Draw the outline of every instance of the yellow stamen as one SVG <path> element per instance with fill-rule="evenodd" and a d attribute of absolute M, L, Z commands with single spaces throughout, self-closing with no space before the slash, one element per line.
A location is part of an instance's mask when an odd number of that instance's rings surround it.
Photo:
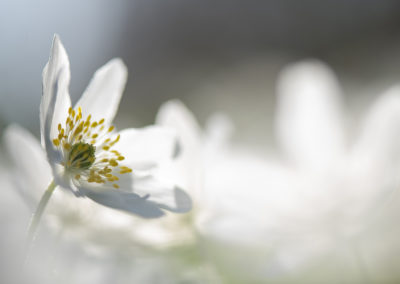
<path fill-rule="evenodd" d="M 114 159 L 111 159 L 109 162 L 110 165 L 114 167 L 118 166 L 118 162 Z"/>
<path fill-rule="evenodd" d="M 72 146 L 68 143 L 64 143 L 63 146 L 65 150 L 69 150 L 71 147 Z"/>
<path fill-rule="evenodd" d="M 62 123 L 57 124 L 58 133 L 52 141 L 55 147 L 62 145 L 65 160 L 60 163 L 67 169 L 72 169 L 74 174 L 72 175 L 76 180 L 85 181 L 91 183 L 112 183 L 114 188 L 119 188 L 118 184 L 113 182 L 120 180 L 114 173 L 119 173 L 123 174 L 133 172 L 130 168 L 123 166 L 119 166 L 119 162 L 126 159 L 116 150 L 109 149 L 120 140 L 120 135 L 114 136 L 114 140 L 103 136 L 107 133 L 111 133 L 115 130 L 114 126 L 106 126 L 104 117 L 97 121 L 91 121 L 92 117 L 90 114 L 85 118 L 83 118 L 82 108 L 77 106 L 74 110 L 71 106 L 68 110 L 68 117 L 66 118 L 64 128 Z M 100 151 L 110 151 L 101 153 L 101 159 L 96 160 L 96 147 L 93 145 L 99 142 L 101 146 Z M 113 173 L 114 167 L 119 167 L 119 170 Z"/>

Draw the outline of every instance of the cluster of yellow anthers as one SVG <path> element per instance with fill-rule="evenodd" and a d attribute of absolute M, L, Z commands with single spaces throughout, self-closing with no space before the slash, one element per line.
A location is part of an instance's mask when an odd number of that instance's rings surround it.
<path fill-rule="evenodd" d="M 76 180 L 86 181 L 90 183 L 102 183 L 111 182 L 114 188 L 119 188 L 118 184 L 114 183 L 120 179 L 114 174 L 124 174 L 132 172 L 131 168 L 124 166 L 120 166 L 119 162 L 125 159 L 117 150 L 111 150 L 112 146 L 120 140 L 120 134 L 114 139 L 109 138 L 114 129 L 113 125 L 107 128 L 104 125 L 104 119 L 97 121 L 91 121 L 91 115 L 88 115 L 86 119 L 82 119 L 82 109 L 79 107 L 76 113 L 71 107 L 68 111 L 68 116 L 65 122 L 65 129 L 60 123 L 58 126 L 58 137 L 53 140 L 53 144 L 62 151 L 64 158 L 63 166 L 72 174 Z"/>

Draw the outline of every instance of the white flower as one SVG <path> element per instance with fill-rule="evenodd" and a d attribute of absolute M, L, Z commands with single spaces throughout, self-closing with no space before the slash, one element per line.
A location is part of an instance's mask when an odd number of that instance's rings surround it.
<path fill-rule="evenodd" d="M 305 275 L 315 267 L 328 273 L 329 265 L 321 266 L 332 258 L 336 260 L 336 265 L 362 279 L 363 258 L 358 255 L 373 251 L 377 245 L 368 238 L 372 232 L 377 235 L 376 227 L 383 218 L 396 219 L 384 210 L 398 186 L 398 174 L 400 167 L 400 92 L 398 87 L 393 88 L 379 98 L 367 114 L 355 143 L 348 143 L 353 139 L 346 139 L 345 121 L 342 108 L 340 89 L 330 69 L 318 62 L 312 61 L 293 65 L 283 71 L 278 84 L 278 104 L 276 118 L 276 130 L 281 153 L 277 156 L 267 158 L 230 143 L 231 125 L 223 118 L 212 119 L 204 132 L 200 130 L 193 116 L 180 102 L 172 101 L 163 106 L 158 115 L 158 123 L 176 129 L 185 149 L 192 149 L 188 152 L 183 151 L 178 160 L 181 177 L 180 184 L 185 186 L 193 198 L 193 209 L 189 222 L 183 223 L 177 228 L 190 228 L 194 234 L 207 242 L 201 246 L 218 262 L 225 276 L 235 279 L 265 281 L 290 275 Z M 160 231 L 173 238 L 177 229 L 171 230 L 177 219 L 167 218 L 159 221 Z M 393 257 L 384 247 L 383 260 Z M 364 246 L 358 247 L 362 239 Z M 372 254 L 370 260 L 378 255 Z M 147 227 L 153 224 L 143 224 Z"/>
<path fill-rule="evenodd" d="M 283 71 L 278 84 L 278 103 L 276 119 L 277 136 L 281 151 L 281 159 L 258 160 L 255 156 L 247 156 L 246 160 L 241 159 L 237 152 L 232 152 L 226 157 L 207 164 L 204 168 L 211 173 L 206 180 L 207 193 L 213 191 L 219 194 L 219 212 L 209 218 L 205 225 L 205 233 L 220 242 L 223 246 L 232 245 L 225 253 L 224 261 L 237 264 L 237 269 L 230 270 L 244 272 L 239 267 L 245 267 L 247 277 L 264 280 L 287 275 L 300 275 L 316 267 L 320 271 L 329 271 L 329 265 L 322 267 L 330 259 L 337 259 L 335 264 L 342 271 L 352 271 L 356 277 L 363 279 L 363 254 L 372 251 L 375 244 L 361 247 L 361 239 L 364 244 L 371 242 L 368 238 L 383 218 L 394 217 L 385 213 L 386 206 L 397 189 L 400 161 L 400 87 L 394 87 L 380 97 L 368 113 L 356 142 L 350 144 L 346 138 L 345 121 L 343 117 L 340 89 L 330 69 L 316 61 L 294 64 Z M 243 254 L 243 247 L 250 254 L 246 257 L 236 257 L 238 249 Z M 220 149 L 228 149 L 230 145 L 223 145 Z"/>
<path fill-rule="evenodd" d="M 285 182 L 285 177 L 282 173 L 282 167 L 277 167 L 275 163 L 257 156 L 244 147 L 234 146 L 230 141 L 234 128 L 233 124 L 228 117 L 222 114 L 215 114 L 209 118 L 204 130 L 201 129 L 192 113 L 180 102 L 175 100 L 167 102 L 161 107 L 157 117 L 157 124 L 170 127 L 176 130 L 184 150 L 174 164 L 178 173 L 177 183 L 188 190 L 193 200 L 193 209 L 190 215 L 190 221 L 183 224 L 189 225 L 196 235 L 209 236 L 214 233 L 214 229 L 224 231 L 224 225 L 211 228 L 210 223 L 222 216 L 241 222 L 245 218 L 249 217 L 248 213 L 252 208 L 248 201 L 256 192 L 258 196 L 263 196 L 261 190 L 270 186 L 282 186 Z M 233 235 L 229 237 L 243 239 L 247 234 L 244 229 L 240 234 Z M 159 222 L 167 223 L 171 219 L 165 218 Z M 243 229 L 251 223 L 242 223 Z M 253 240 L 253 236 L 248 235 L 249 239 Z"/>
<path fill-rule="evenodd" d="M 116 113 L 126 80 L 127 74 L 126 68 L 120 59 L 112 60 L 96 72 L 90 84 L 73 109 L 71 106 L 68 88 L 70 77 L 69 61 L 65 50 L 57 35 L 55 35 L 49 61 L 43 71 L 43 94 L 40 109 L 40 120 L 42 145 L 45 149 L 55 183 L 63 188 L 71 190 L 77 197 L 87 197 L 103 205 L 149 218 L 163 216 L 163 209 L 184 213 L 190 209 L 190 198 L 171 182 L 164 183 L 154 177 L 153 172 L 159 164 L 173 158 L 177 141 L 173 131 L 157 126 L 152 126 L 141 129 L 127 129 L 117 133 L 111 123 Z M 30 176 L 42 185 L 47 177 L 46 171 L 41 172 L 41 168 L 44 164 L 42 154 L 26 131 L 16 126 L 10 126 L 5 133 L 5 140 L 11 155 L 24 171 L 26 176 Z M 27 157 L 35 155 L 36 164 L 30 163 Z"/>

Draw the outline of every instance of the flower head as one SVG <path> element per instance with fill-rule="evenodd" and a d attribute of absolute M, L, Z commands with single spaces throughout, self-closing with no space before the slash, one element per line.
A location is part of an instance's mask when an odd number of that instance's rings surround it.
<path fill-rule="evenodd" d="M 131 173 L 132 169 L 119 163 L 125 159 L 118 150 L 113 150 L 113 146 L 120 140 L 120 135 L 113 134 L 114 126 L 105 127 L 104 123 L 105 119 L 103 117 L 101 120 L 92 122 L 90 113 L 86 118 L 83 118 L 80 106 L 77 113 L 70 107 L 68 111 L 68 116 L 65 122 L 65 129 L 60 122 L 58 125 L 58 136 L 52 140 L 54 147 L 60 151 L 62 158 L 61 164 L 66 172 L 72 180 L 74 185 L 82 182 L 104 184 L 111 183 L 114 188 L 120 188 L 117 182 L 119 179 L 119 175 Z"/>
<path fill-rule="evenodd" d="M 68 189 L 80 197 L 88 197 L 100 204 L 149 218 L 162 216 L 165 209 L 180 213 L 188 211 L 191 206 L 190 198 L 170 180 L 162 180 L 154 174 L 159 165 L 173 158 L 177 141 L 175 133 L 169 129 L 157 126 L 151 126 L 140 129 L 128 129 L 118 132 L 111 124 L 117 110 L 127 76 L 127 69 L 120 59 L 113 59 L 96 72 L 89 86 L 77 103 L 75 107 L 71 106 L 68 89 L 70 74 L 68 57 L 57 34 L 54 38 L 50 59 L 43 71 L 43 93 L 40 110 L 41 141 L 46 153 L 55 183 L 63 188 Z M 33 141 L 24 137 L 29 135 L 25 130 L 12 126 L 6 131 L 6 142 L 13 157 L 19 156 L 10 144 L 19 140 Z M 44 179 L 49 178 L 44 174 L 36 173 Z M 34 172 L 35 166 L 30 164 L 30 169 Z"/>

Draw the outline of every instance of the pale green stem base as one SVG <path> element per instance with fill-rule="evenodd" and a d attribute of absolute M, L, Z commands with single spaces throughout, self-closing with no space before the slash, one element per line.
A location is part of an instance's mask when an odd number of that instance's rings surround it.
<path fill-rule="evenodd" d="M 33 240 L 34 240 L 37 228 L 47 204 L 51 196 L 57 185 L 55 184 L 53 180 L 49 185 L 47 189 L 42 196 L 39 203 L 37 208 L 33 215 L 30 223 L 28 229 L 27 244 L 27 246 L 28 252 L 30 247 Z"/>

